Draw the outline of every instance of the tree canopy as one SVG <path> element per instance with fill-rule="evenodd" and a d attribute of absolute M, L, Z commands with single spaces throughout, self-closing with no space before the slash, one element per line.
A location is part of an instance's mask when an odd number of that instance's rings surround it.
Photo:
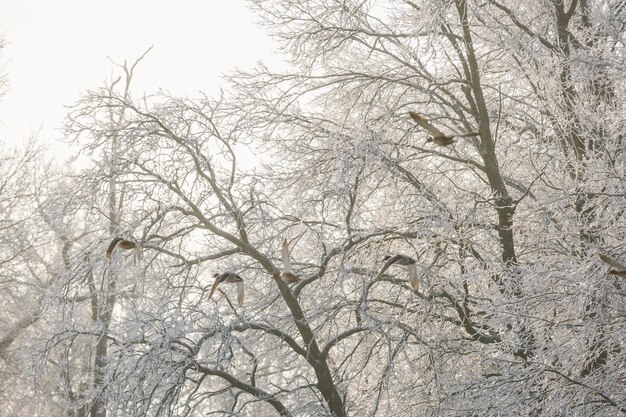
<path fill-rule="evenodd" d="M 22 409 L 25 414 L 45 405 L 71 416 L 346 416 L 621 415 L 626 413 L 625 347 L 626 323 L 624 278 L 596 255 L 604 254 L 625 265 L 626 2 L 605 0 L 530 1 L 412 0 L 365 1 L 254 0 L 249 3 L 291 59 L 292 69 L 280 73 L 264 66 L 230 73 L 220 96 L 187 98 L 133 92 L 132 79 L 141 76 L 141 60 L 117 67 L 120 76 L 85 94 L 68 113 L 65 135 L 91 163 L 84 169 L 44 174 L 9 194 L 0 192 L 0 225 L 10 238 L 0 242 L 0 296 L 9 322 L 0 326 L 0 371 L 35 381 L 36 401 Z M 0 161 L 0 190 L 16 176 L 36 171 L 26 158 L 22 164 Z M 246 297 L 239 307 L 236 280 L 224 276 L 209 300 L 215 274 L 232 272 L 242 279 Z M 20 414 L 16 393 L 0 398 L 10 406 L 6 415 Z M 282 281 L 287 256 L 298 283 Z M 15 308 L 22 298 L 33 313 L 20 317 Z M 383 269 L 386 255 L 399 260 Z M 2 357 L 16 357 L 16 370 Z"/>

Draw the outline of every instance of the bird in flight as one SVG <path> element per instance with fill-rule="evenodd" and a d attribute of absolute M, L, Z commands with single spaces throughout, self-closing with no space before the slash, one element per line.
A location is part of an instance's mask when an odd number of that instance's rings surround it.
<path fill-rule="evenodd" d="M 300 278 L 296 275 L 291 272 L 291 263 L 289 250 L 288 243 L 286 239 L 284 239 L 282 245 L 283 272 L 279 275 L 282 281 L 288 284 L 295 283 L 299 282 Z"/>
<path fill-rule="evenodd" d="M 626 266 L 618 262 L 612 258 L 607 255 L 598 252 L 597 255 L 599 259 L 606 263 L 614 268 L 608 271 L 608 274 L 612 275 L 616 275 L 622 278 L 626 278 Z"/>
<path fill-rule="evenodd" d="M 454 143 L 454 137 L 468 137 L 477 136 L 480 134 L 477 132 L 470 132 L 462 134 L 452 135 L 446 135 L 430 123 L 426 117 L 410 110 L 409 113 L 410 117 L 418 124 L 429 132 L 431 136 L 427 140 L 427 142 L 431 142 L 439 146 L 447 146 Z"/>
<path fill-rule="evenodd" d="M 398 265 L 407 266 L 408 273 L 411 286 L 414 291 L 419 291 L 419 280 L 417 274 L 417 268 L 415 260 L 405 255 L 398 254 L 391 256 L 385 256 L 384 260 L 386 261 L 382 268 L 378 273 L 376 277 L 380 276 L 391 266 L 395 264 Z"/>
<path fill-rule="evenodd" d="M 208 299 L 212 299 L 211 298 L 215 292 L 221 283 L 233 283 L 237 285 L 237 299 L 239 307 L 243 306 L 244 298 L 244 285 L 243 280 L 238 274 L 228 271 L 221 274 L 217 273 L 214 274 L 215 280 L 212 286 L 208 295 Z"/>
<path fill-rule="evenodd" d="M 105 253 L 105 258 L 110 259 L 116 247 L 120 249 L 125 250 L 136 249 L 136 256 L 139 257 L 138 248 L 136 243 L 130 240 L 124 239 L 120 237 L 115 237 L 110 243 Z"/>

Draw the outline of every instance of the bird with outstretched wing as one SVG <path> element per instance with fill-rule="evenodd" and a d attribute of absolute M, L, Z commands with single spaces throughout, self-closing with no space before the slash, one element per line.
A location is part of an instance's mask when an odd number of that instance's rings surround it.
<path fill-rule="evenodd" d="M 212 299 L 211 298 L 221 283 L 233 283 L 237 285 L 237 300 L 240 307 L 243 305 L 244 299 L 244 283 L 242 278 L 238 274 L 228 271 L 220 274 L 216 273 L 214 274 L 215 280 L 212 286 L 208 295 L 208 299 Z"/>
<path fill-rule="evenodd" d="M 608 270 L 608 274 L 612 275 L 616 275 L 622 278 L 626 278 L 626 266 L 620 263 L 614 259 L 600 252 L 597 253 L 598 258 L 615 269 Z"/>
<path fill-rule="evenodd" d="M 409 113 L 410 117 L 419 125 L 425 129 L 429 132 L 431 136 L 427 140 L 427 142 L 431 142 L 439 146 L 446 146 L 454 143 L 454 137 L 468 137 L 477 136 L 480 134 L 477 132 L 470 132 L 462 134 L 446 135 L 428 121 L 428 119 L 424 116 L 410 110 Z"/>
<path fill-rule="evenodd" d="M 407 266 L 409 277 L 409 281 L 414 291 L 419 291 L 419 279 L 417 275 L 417 266 L 415 260 L 405 255 L 398 254 L 391 256 L 385 256 L 384 260 L 386 261 L 379 272 L 378 271 L 377 277 L 381 276 L 388 268 L 395 264 L 398 265 Z"/>
<path fill-rule="evenodd" d="M 288 284 L 295 283 L 299 282 L 300 278 L 296 275 L 292 273 L 291 268 L 291 263 L 289 250 L 288 243 L 286 239 L 284 239 L 282 245 L 283 270 L 280 275 L 281 280 Z"/>

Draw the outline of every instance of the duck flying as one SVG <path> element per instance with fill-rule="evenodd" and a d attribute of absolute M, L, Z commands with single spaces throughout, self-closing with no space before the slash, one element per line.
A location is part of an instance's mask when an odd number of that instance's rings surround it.
<path fill-rule="evenodd" d="M 299 277 L 291 272 L 291 265 L 289 249 L 287 240 L 284 238 L 282 246 L 283 271 L 280 275 L 282 281 L 288 284 L 296 283 L 300 281 Z"/>
<path fill-rule="evenodd" d="M 477 136 L 480 134 L 477 132 L 471 132 L 462 134 L 454 135 L 446 135 L 430 123 L 426 117 L 410 110 L 409 113 L 410 117 L 419 125 L 425 129 L 430 133 L 431 137 L 426 140 L 439 146 L 447 146 L 454 143 L 454 137 L 466 137 Z"/>
<path fill-rule="evenodd" d="M 598 251 L 597 255 L 599 259 L 606 263 L 614 268 L 608 271 L 608 274 L 612 275 L 616 275 L 622 278 L 626 278 L 626 266 L 618 262 L 609 256 L 599 252 Z"/>
<path fill-rule="evenodd" d="M 385 256 L 384 260 L 386 261 L 382 268 L 378 273 L 376 277 L 381 276 L 390 266 L 394 265 L 398 265 L 407 266 L 409 277 L 410 285 L 414 291 L 419 291 L 419 280 L 417 274 L 417 268 L 415 260 L 405 255 L 398 254 L 391 256 Z"/>
<path fill-rule="evenodd" d="M 128 250 L 133 249 L 138 250 L 136 243 L 130 240 L 127 240 L 120 237 L 115 237 L 110 243 L 105 253 L 105 258 L 110 259 L 116 247 L 124 250 Z"/>
<path fill-rule="evenodd" d="M 244 298 L 244 286 L 243 279 L 237 274 L 233 272 L 228 271 L 221 274 L 217 273 L 214 274 L 215 280 L 209 292 L 208 299 L 212 299 L 211 298 L 221 283 L 235 283 L 237 286 L 237 299 L 239 307 L 243 306 Z"/>

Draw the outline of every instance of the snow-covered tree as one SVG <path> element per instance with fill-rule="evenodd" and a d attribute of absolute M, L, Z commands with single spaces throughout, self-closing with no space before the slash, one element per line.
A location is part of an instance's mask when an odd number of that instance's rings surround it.
<path fill-rule="evenodd" d="M 421 1 L 253 0 L 252 5 L 292 58 L 293 70 L 279 74 L 264 67 L 231 75 L 228 88 L 219 97 L 179 98 L 163 94 L 137 96 L 130 86 L 137 64 L 120 66 L 123 77 L 85 95 L 68 116 L 67 133 L 93 161 L 58 198 L 46 200 L 71 246 L 63 252 L 64 280 L 54 288 L 45 311 L 56 323 L 46 328 L 42 353 L 48 371 L 63 375 L 66 409 L 76 415 L 138 415 L 347 416 L 618 415 L 626 413 L 624 280 L 596 257 L 598 251 L 626 262 L 624 206 L 625 176 L 625 6 L 613 1 Z M 240 275 L 246 288 L 244 306 L 235 303 L 237 287 L 224 282 L 209 300 L 214 274 L 230 271 Z M 279 278 L 284 266 L 281 248 L 286 238 L 297 283 L 288 285 Z M 140 252 L 116 248 L 108 260 L 103 253 L 116 236 L 135 242 Z M 412 257 L 415 265 L 393 265 L 381 272 L 386 254 Z M 407 279 L 414 267 L 420 286 Z"/>

